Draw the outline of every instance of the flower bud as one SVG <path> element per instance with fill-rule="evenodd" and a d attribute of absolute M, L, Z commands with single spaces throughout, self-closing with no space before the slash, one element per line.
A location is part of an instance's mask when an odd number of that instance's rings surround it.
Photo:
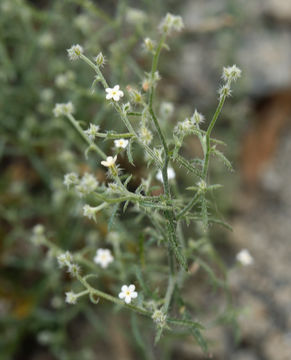
<path fill-rule="evenodd" d="M 106 61 L 104 56 L 103 55 L 101 51 L 95 58 L 95 61 L 98 66 L 101 67 L 105 64 Z"/>

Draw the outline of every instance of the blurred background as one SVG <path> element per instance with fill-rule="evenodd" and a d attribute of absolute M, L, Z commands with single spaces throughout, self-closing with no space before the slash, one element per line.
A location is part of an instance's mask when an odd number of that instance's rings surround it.
<path fill-rule="evenodd" d="M 189 291 L 188 300 L 195 299 L 198 309 L 207 302 L 207 310 L 201 320 L 211 322 L 207 316 L 214 312 L 222 314 L 205 333 L 213 359 L 260 360 L 291 360 L 291 280 L 290 276 L 291 190 L 290 152 L 291 148 L 291 0 L 183 0 L 179 1 L 81 0 L 0 0 L 0 7 L 0 257 L 0 360 L 142 359 L 139 340 L 133 341 L 127 329 L 134 324 L 134 318 L 129 322 L 124 312 L 112 312 L 111 304 L 92 305 L 85 301 L 71 307 L 64 305 L 64 292 L 70 288 L 70 279 L 57 270 L 51 258 L 31 243 L 33 226 L 39 223 L 45 226 L 47 236 L 65 249 L 72 250 L 96 244 L 104 239 L 111 242 L 106 222 L 101 221 L 94 225 L 80 217 L 80 203 L 63 189 L 63 175 L 68 172 L 93 171 L 99 179 L 104 176 L 93 157 L 84 159 L 84 145 L 65 121 L 53 118 L 52 110 L 56 102 L 74 102 L 79 118 L 100 124 L 103 129 L 116 128 L 116 122 L 110 115 L 110 109 L 103 105 L 103 94 L 100 89 L 91 90 L 93 75 L 83 63 L 67 61 L 66 49 L 79 42 L 90 57 L 102 50 L 108 60 L 104 71 L 110 82 L 125 86 L 140 82 L 150 67 L 150 59 L 142 50 L 142 39 L 148 36 L 156 39 L 159 20 L 168 12 L 181 15 L 185 23 L 184 31 L 168 41 L 171 51 L 161 55 L 160 72 L 162 79 L 158 88 L 159 98 L 175 104 L 171 125 L 191 114 L 195 107 L 209 119 L 216 108 L 218 88 L 222 66 L 236 64 L 243 70 L 243 76 L 233 89 L 233 96 L 227 103 L 215 130 L 215 136 L 228 144 L 225 153 L 233 164 L 236 172 L 230 173 L 219 163 L 212 164 L 213 182 L 223 183 L 224 189 L 217 194 L 216 203 L 225 220 L 233 226 L 233 233 L 215 228 L 211 231 L 212 240 L 226 264 L 233 305 L 223 312 L 224 304 L 218 291 L 205 289 L 202 277 Z M 168 337 L 156 348 L 148 347 L 149 358 L 197 360 L 206 358 L 192 339 Z M 246 247 L 254 258 L 253 266 L 245 267 L 236 266 L 235 254 Z M 140 165 L 134 169 L 125 163 L 138 179 L 148 170 Z M 190 153 L 197 151 L 197 143 L 190 139 L 187 148 Z M 183 182 L 183 171 L 177 169 L 177 183 Z M 103 143 L 103 149 L 110 151 L 109 143 Z M 150 345 L 154 334 L 148 334 Z"/>

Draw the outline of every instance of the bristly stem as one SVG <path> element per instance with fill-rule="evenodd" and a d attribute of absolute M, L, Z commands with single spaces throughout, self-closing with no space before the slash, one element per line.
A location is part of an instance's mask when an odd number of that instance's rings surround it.
<path fill-rule="evenodd" d="M 211 147 L 210 144 L 210 138 L 212 130 L 220 114 L 226 98 L 225 94 L 221 96 L 220 100 L 214 115 L 210 123 L 206 132 L 205 138 L 206 146 L 206 152 L 204 155 L 204 161 L 202 175 L 203 180 L 205 181 L 207 180 L 207 176 L 209 164 L 209 159 Z"/>
<path fill-rule="evenodd" d="M 209 164 L 209 160 L 211 148 L 211 140 L 210 136 L 213 129 L 218 118 L 220 114 L 226 98 L 225 94 L 221 96 L 221 97 L 213 117 L 210 123 L 202 141 L 206 141 L 202 145 L 204 153 L 204 159 L 202 173 L 202 178 L 206 183 L 207 179 Z M 190 202 L 177 214 L 177 219 L 179 219 L 185 214 L 192 209 L 192 207 L 196 204 L 199 199 L 200 192 L 198 191 L 194 196 Z"/>
<path fill-rule="evenodd" d="M 89 146 L 90 148 L 100 155 L 101 158 L 106 159 L 106 155 L 97 145 L 90 141 L 90 140 L 86 135 L 76 119 L 74 117 L 72 114 L 67 114 L 66 116 L 70 122 L 71 124 L 83 139 Z"/>

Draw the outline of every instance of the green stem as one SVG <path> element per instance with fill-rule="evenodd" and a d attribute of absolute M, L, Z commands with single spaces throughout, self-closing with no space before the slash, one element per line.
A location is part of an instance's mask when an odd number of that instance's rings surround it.
<path fill-rule="evenodd" d="M 91 142 L 89 138 L 88 138 L 79 124 L 75 118 L 71 114 L 67 114 L 66 117 L 67 117 L 71 124 L 83 139 L 90 147 L 93 150 L 97 153 L 104 159 L 106 159 L 106 154 L 95 144 Z"/>
<path fill-rule="evenodd" d="M 120 139 L 131 138 L 135 136 L 134 134 L 128 133 L 114 134 L 116 133 L 98 133 L 100 132 L 96 133 L 96 137 L 104 138 L 109 139 Z"/>
<path fill-rule="evenodd" d="M 220 114 L 226 98 L 226 95 L 223 95 L 220 100 L 214 115 L 212 119 L 206 132 L 205 138 L 206 146 L 206 152 L 204 155 L 204 162 L 202 174 L 202 178 L 206 181 L 208 170 L 209 164 L 210 148 L 211 150 L 210 142 L 210 138 L 212 130 Z"/>
<path fill-rule="evenodd" d="M 196 193 L 190 202 L 177 214 L 177 220 L 178 220 L 186 213 L 192 209 L 192 208 L 197 202 L 199 198 L 200 193 L 198 192 L 196 192 Z"/>

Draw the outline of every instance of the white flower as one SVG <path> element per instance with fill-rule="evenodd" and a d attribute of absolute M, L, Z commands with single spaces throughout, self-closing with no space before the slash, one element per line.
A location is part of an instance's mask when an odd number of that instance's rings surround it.
<path fill-rule="evenodd" d="M 72 45 L 71 48 L 67 49 L 68 55 L 70 60 L 74 61 L 78 59 L 83 53 L 83 47 L 78 44 L 76 45 Z"/>
<path fill-rule="evenodd" d="M 101 164 L 105 167 L 109 167 L 109 168 L 114 166 L 117 158 L 117 155 L 113 156 L 115 157 L 109 156 L 107 157 L 106 161 L 104 160 L 105 161 L 101 161 Z"/>
<path fill-rule="evenodd" d="M 172 167 L 168 167 L 167 172 L 168 176 L 168 180 L 176 179 L 175 178 L 176 175 L 174 169 Z M 163 182 L 163 178 L 161 170 L 159 170 L 156 176 L 156 179 L 160 181 L 161 182 Z"/>
<path fill-rule="evenodd" d="M 69 115 L 73 114 L 74 110 L 74 105 L 71 103 L 73 102 L 70 102 L 66 103 L 56 104 L 53 110 L 54 116 L 57 117 L 61 116 L 62 115 Z"/>
<path fill-rule="evenodd" d="M 78 175 L 74 172 L 70 172 L 72 173 L 65 174 L 63 183 L 64 183 L 65 186 L 67 186 L 67 188 L 70 188 L 71 185 L 74 185 L 78 183 L 79 179 L 78 180 Z"/>
<path fill-rule="evenodd" d="M 114 88 L 106 88 L 105 91 L 107 92 L 106 99 L 108 100 L 113 99 L 115 101 L 119 101 L 121 97 L 125 96 L 124 95 L 123 91 L 119 89 L 120 87 L 119 85 L 115 85 Z"/>
<path fill-rule="evenodd" d="M 87 204 L 86 203 L 83 207 L 83 214 L 84 216 L 89 218 L 90 219 L 91 219 L 95 220 L 96 211 L 95 207 L 92 207 Z"/>
<path fill-rule="evenodd" d="M 91 141 L 93 141 L 95 138 L 99 130 L 99 126 L 97 125 L 93 125 L 95 124 L 90 123 L 90 125 L 88 129 L 84 131 L 87 136 L 88 136 Z"/>
<path fill-rule="evenodd" d="M 107 268 L 110 263 L 113 262 L 114 259 L 109 249 L 103 249 L 101 248 L 97 250 L 96 255 L 94 258 L 94 262 L 97 264 L 98 264 L 103 268 Z"/>
<path fill-rule="evenodd" d="M 241 263 L 242 265 L 247 266 L 253 264 L 254 260 L 253 258 L 247 249 L 244 249 L 240 251 L 236 256 L 237 261 Z"/>
<path fill-rule="evenodd" d="M 125 303 L 129 304 L 130 303 L 132 299 L 137 298 L 138 294 L 135 290 L 135 285 L 132 284 L 128 286 L 127 285 L 123 285 L 121 288 L 121 292 L 119 293 L 119 297 L 120 299 L 124 299 Z"/>
<path fill-rule="evenodd" d="M 77 300 L 77 296 L 74 292 L 70 291 L 71 292 L 67 292 L 65 293 L 66 297 L 65 301 L 69 304 L 76 304 Z"/>
<path fill-rule="evenodd" d="M 61 268 L 65 266 L 70 266 L 73 260 L 73 258 L 70 252 L 66 251 L 68 252 L 61 254 L 58 256 L 57 255 L 57 260 L 59 264 L 59 265 Z"/>
<path fill-rule="evenodd" d="M 173 31 L 180 31 L 184 28 L 184 24 L 181 16 L 178 16 L 167 13 L 167 14 L 160 24 L 159 27 L 160 31 L 167 33 L 171 33 Z"/>
<path fill-rule="evenodd" d="M 124 148 L 126 148 L 128 144 L 128 140 L 124 139 L 117 139 L 119 140 L 114 140 L 115 147 L 120 148 L 126 149 Z"/>
<path fill-rule="evenodd" d="M 235 81 L 239 78 L 241 77 L 241 73 L 242 71 L 235 65 L 227 67 L 225 67 L 223 69 L 223 74 L 222 76 L 223 80 L 228 81 Z"/>
<path fill-rule="evenodd" d="M 80 182 L 75 188 L 75 191 L 76 189 L 78 195 L 81 197 L 91 193 L 95 191 L 99 184 L 95 177 L 91 174 L 87 173 L 85 173 Z"/>

